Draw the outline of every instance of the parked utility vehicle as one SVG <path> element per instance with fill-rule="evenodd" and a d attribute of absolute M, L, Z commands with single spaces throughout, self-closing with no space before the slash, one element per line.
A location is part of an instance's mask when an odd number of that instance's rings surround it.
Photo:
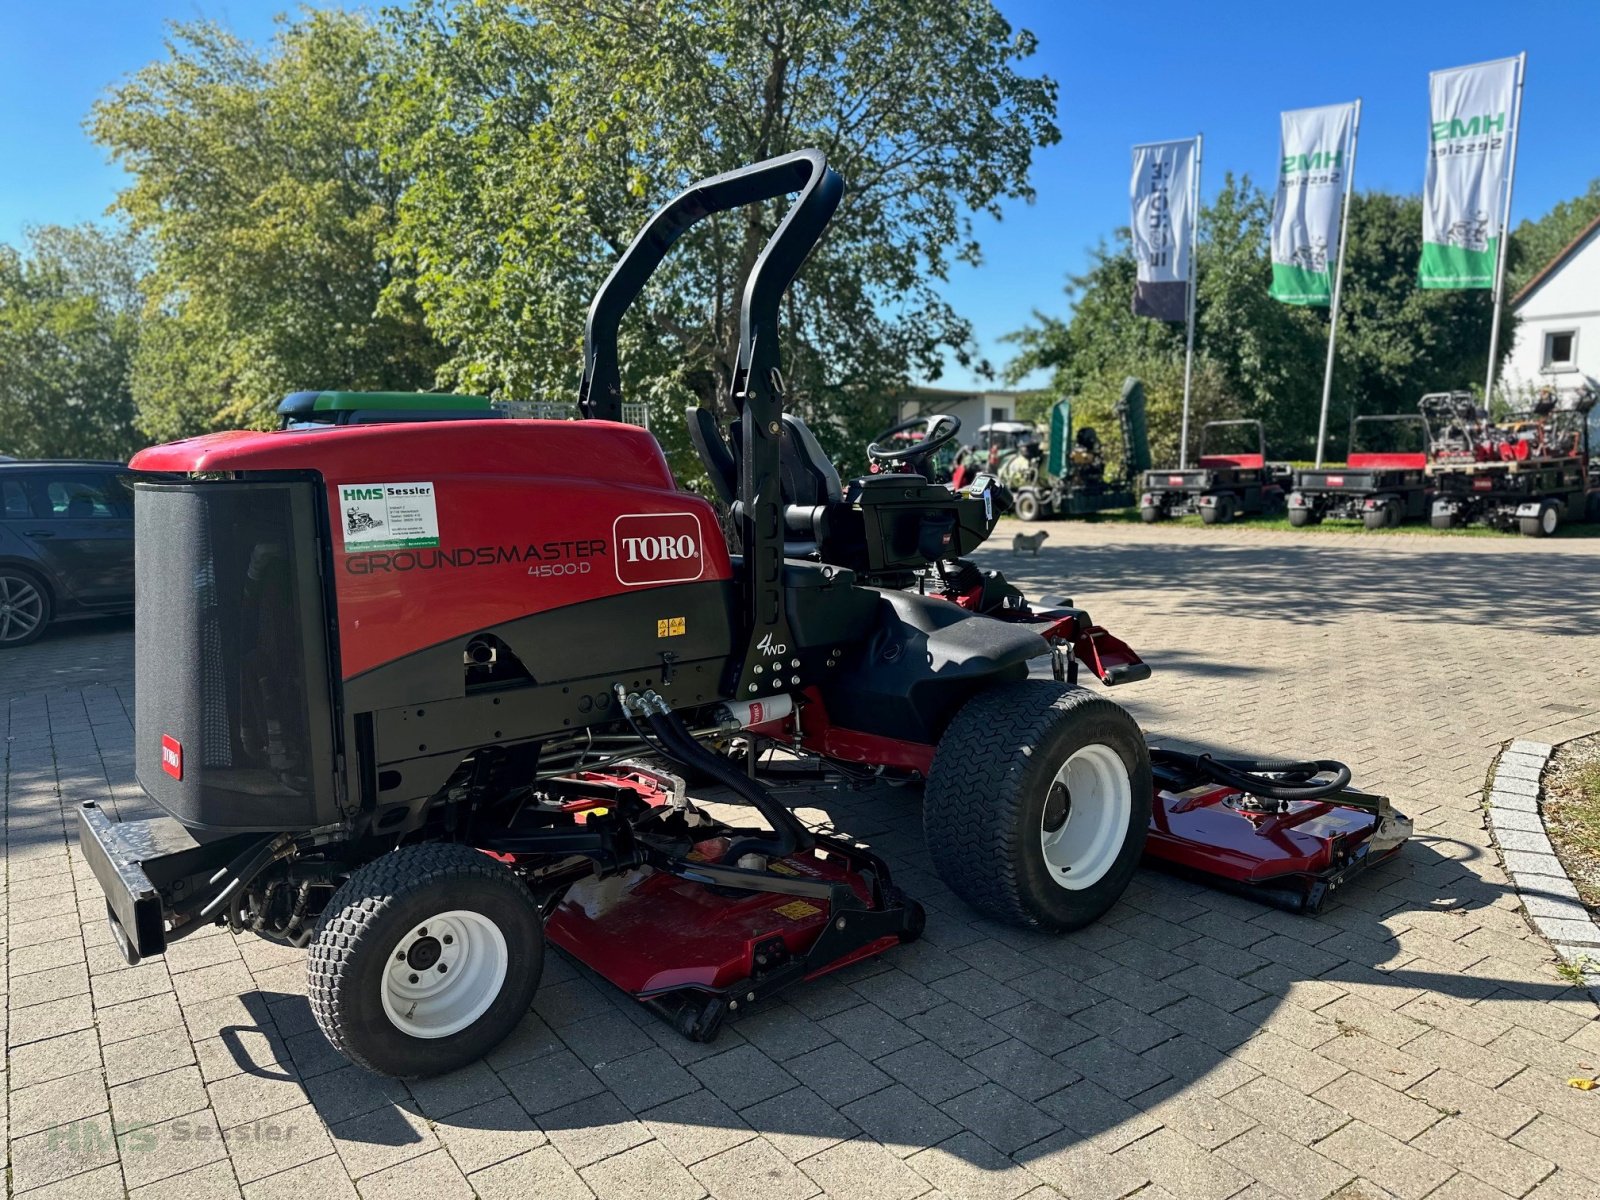
<path fill-rule="evenodd" d="M 1287 500 L 1289 523 L 1300 528 L 1327 520 L 1359 520 L 1368 531 L 1397 526 L 1406 520 L 1424 518 L 1429 512 L 1433 493 L 1425 473 L 1429 440 L 1427 420 L 1420 414 L 1359 416 L 1352 421 L 1346 459 L 1342 465 L 1323 468 L 1302 468 L 1294 473 L 1294 487 Z"/>
<path fill-rule="evenodd" d="M 1226 524 L 1238 516 L 1277 512 L 1284 507 L 1284 493 L 1292 475 L 1287 464 L 1267 462 L 1264 431 L 1260 421 L 1252 420 L 1209 421 L 1202 430 L 1198 467 L 1146 471 L 1140 501 L 1140 516 L 1147 524 L 1173 516 L 1198 513 L 1205 524 Z"/>

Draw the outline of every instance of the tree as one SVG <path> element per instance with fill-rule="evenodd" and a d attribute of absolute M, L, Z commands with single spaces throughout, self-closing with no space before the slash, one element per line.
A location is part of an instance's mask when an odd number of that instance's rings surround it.
<path fill-rule="evenodd" d="M 639 0 L 433 0 L 396 15 L 397 65 L 389 79 L 384 161 L 410 179 L 391 246 L 413 273 L 390 292 L 421 304 L 433 329 L 453 348 L 442 375 L 455 384 L 514 397 L 565 399 L 576 392 L 585 305 L 611 264 L 654 207 L 696 179 L 801 148 L 819 146 L 850 185 L 832 228 L 809 261 L 784 310 L 785 364 L 792 402 L 832 449 L 854 451 L 889 416 L 891 400 L 913 377 L 936 378 L 944 351 L 970 362 L 972 328 L 937 291 L 952 260 L 978 261 L 972 213 L 997 214 L 1001 199 L 1033 195 L 1027 181 L 1033 148 L 1055 142 L 1055 83 L 1019 71 L 1035 40 L 1008 25 L 988 0 L 901 0 L 895 3 L 798 0 L 694 0 L 667 6 Z M 623 330 L 624 395 L 649 402 L 676 466 L 684 464 L 681 407 L 687 401 L 725 403 L 734 355 L 739 286 L 786 205 L 775 203 L 713 217 L 679 244 Z"/>
<path fill-rule="evenodd" d="M 1196 360 L 1191 429 L 1208 420 L 1243 416 L 1262 420 L 1273 456 L 1302 460 L 1314 457 L 1328 334 L 1328 310 L 1280 304 L 1269 296 L 1271 198 L 1244 178 L 1228 176 L 1214 201 L 1201 209 L 1196 302 Z M 1414 283 L 1422 236 L 1419 198 L 1358 192 L 1352 206 L 1329 423 L 1329 454 L 1340 457 L 1349 420 L 1357 413 L 1409 413 L 1424 392 L 1469 387 L 1484 376 L 1492 308 L 1484 291 L 1423 291 Z M 1078 416 L 1115 435 L 1111 409 L 1125 375 L 1138 375 L 1146 382 L 1153 453 L 1157 461 L 1176 461 L 1182 390 L 1183 327 L 1133 317 L 1129 309 L 1136 267 L 1123 229 L 1113 249 L 1101 245 L 1088 272 L 1068 281 L 1069 319 L 1036 313 L 1033 324 L 1010 336 L 1021 350 L 1006 372 L 1014 380 L 1040 368 L 1053 371 L 1052 392 L 1075 396 Z M 1506 313 L 1501 352 L 1509 351 L 1511 316 Z"/>
<path fill-rule="evenodd" d="M 20 457 L 74 457 L 125 458 L 140 446 L 128 376 L 139 333 L 139 277 L 144 265 L 140 246 L 123 231 L 86 226 L 32 229 L 25 251 L 0 244 L 0 452 Z"/>
<path fill-rule="evenodd" d="M 1600 179 L 1594 179 L 1582 195 L 1558 203 L 1547 213 L 1535 220 L 1524 219 L 1514 230 L 1508 252 L 1507 282 L 1508 296 L 1514 295 L 1579 234 L 1600 212 Z"/>
<path fill-rule="evenodd" d="M 391 59 L 388 40 L 362 15 L 313 11 L 281 27 L 270 52 L 261 52 L 210 22 L 173 26 L 165 58 L 144 67 L 94 106 L 90 131 L 133 176 L 117 205 L 151 241 L 156 267 L 147 281 L 149 324 L 132 377 L 141 426 L 152 436 L 170 438 L 212 428 L 268 424 L 277 400 L 288 390 L 325 387 L 416 389 L 430 386 L 442 352 L 414 307 L 392 292 L 380 314 L 379 301 L 395 277 L 384 247 L 404 181 L 381 164 L 372 130 L 376 81 Z"/>

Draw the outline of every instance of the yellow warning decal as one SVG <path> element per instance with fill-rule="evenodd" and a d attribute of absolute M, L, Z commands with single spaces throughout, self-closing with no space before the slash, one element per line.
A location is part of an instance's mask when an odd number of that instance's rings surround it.
<path fill-rule="evenodd" d="M 682 616 L 658 619 L 657 624 L 657 638 L 663 638 L 686 635 L 686 618 Z"/>
<path fill-rule="evenodd" d="M 788 863 L 781 860 L 773 860 L 768 862 L 767 869 L 772 872 L 790 876 L 797 876 L 802 873 L 793 866 Z"/>
<path fill-rule="evenodd" d="M 776 913 L 792 920 L 801 920 L 818 914 L 822 911 L 819 907 L 804 900 L 796 900 L 774 909 Z"/>

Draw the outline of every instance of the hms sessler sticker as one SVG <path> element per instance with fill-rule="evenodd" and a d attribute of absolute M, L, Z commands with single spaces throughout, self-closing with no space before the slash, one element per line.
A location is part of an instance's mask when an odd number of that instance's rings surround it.
<path fill-rule="evenodd" d="M 342 528 L 345 551 L 439 547 L 439 535 L 434 486 L 431 482 L 338 484 L 339 510 L 337 518 Z"/>

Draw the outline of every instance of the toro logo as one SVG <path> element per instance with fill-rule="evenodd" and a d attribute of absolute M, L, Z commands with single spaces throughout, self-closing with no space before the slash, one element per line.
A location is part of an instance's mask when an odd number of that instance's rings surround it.
<path fill-rule="evenodd" d="M 697 516 L 691 512 L 651 514 L 626 514 L 615 519 L 613 530 L 615 571 L 619 582 L 627 586 L 693 581 L 700 578 L 705 568 L 702 530 Z"/>
<path fill-rule="evenodd" d="M 177 739 L 169 735 L 161 735 L 161 761 L 163 770 L 172 777 L 181 781 L 183 777 L 183 752 L 181 742 Z"/>
<path fill-rule="evenodd" d="M 1326 477 L 1327 485 L 1333 487 L 1343 487 L 1345 480 L 1342 475 L 1330 475 Z"/>
<path fill-rule="evenodd" d="M 1181 486 L 1184 482 L 1184 477 L 1181 475 L 1170 475 L 1168 478 L 1168 486 Z"/>

